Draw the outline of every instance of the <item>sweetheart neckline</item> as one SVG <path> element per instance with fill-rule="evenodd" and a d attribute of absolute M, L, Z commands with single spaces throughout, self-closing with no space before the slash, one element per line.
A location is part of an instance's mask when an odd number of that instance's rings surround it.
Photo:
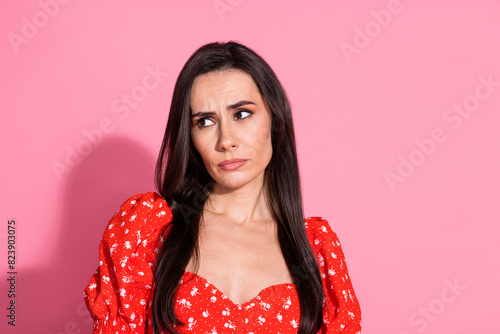
<path fill-rule="evenodd" d="M 266 293 L 267 293 L 272 289 L 281 288 L 285 288 L 289 286 L 294 286 L 294 283 L 279 283 L 268 286 L 262 289 L 260 293 L 256 296 L 246 302 L 241 304 L 233 301 L 223 292 L 207 279 L 195 273 L 185 270 L 184 271 L 183 276 L 190 275 L 207 284 L 217 291 L 221 295 L 223 299 L 227 299 L 234 307 L 242 307 L 247 305 L 262 297 Z"/>

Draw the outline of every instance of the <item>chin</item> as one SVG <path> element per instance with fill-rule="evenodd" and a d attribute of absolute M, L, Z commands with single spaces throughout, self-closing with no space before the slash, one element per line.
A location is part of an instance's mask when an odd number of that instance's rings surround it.
<path fill-rule="evenodd" d="M 255 178 L 239 177 L 226 177 L 224 178 L 214 178 L 215 182 L 220 186 L 230 189 L 238 189 L 252 182 Z"/>
<path fill-rule="evenodd" d="M 247 184 L 248 184 L 248 182 L 232 181 L 227 181 L 225 182 L 218 182 L 219 185 L 226 188 L 231 189 L 237 189 L 241 188 Z"/>

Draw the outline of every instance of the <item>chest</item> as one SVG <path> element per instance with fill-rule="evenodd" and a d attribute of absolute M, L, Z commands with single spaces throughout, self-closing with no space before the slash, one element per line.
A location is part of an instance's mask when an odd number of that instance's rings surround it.
<path fill-rule="evenodd" d="M 243 304 L 260 294 L 266 288 L 277 284 L 293 282 L 281 250 L 277 237 L 275 224 L 264 224 L 248 226 L 239 226 L 232 224 L 212 224 L 208 223 L 200 226 L 199 241 L 199 250 L 200 254 L 198 271 L 196 272 L 193 256 L 186 270 L 209 282 L 215 288 L 236 304 Z"/>
<path fill-rule="evenodd" d="M 175 311 L 179 318 L 186 325 L 177 327 L 180 333 L 264 333 L 296 333 L 300 320 L 300 307 L 297 293 L 293 284 L 279 284 L 265 288 L 259 295 L 244 303 L 235 303 L 209 282 L 201 277 L 185 272 L 178 290 Z"/>

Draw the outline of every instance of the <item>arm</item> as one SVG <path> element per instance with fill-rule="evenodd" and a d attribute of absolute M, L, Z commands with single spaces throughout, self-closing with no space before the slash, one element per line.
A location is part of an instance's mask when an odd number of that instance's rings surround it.
<path fill-rule="evenodd" d="M 314 227 L 315 235 L 316 250 L 323 279 L 325 294 L 325 299 L 323 313 L 323 324 L 319 333 L 328 334 L 356 334 L 361 332 L 361 310 L 350 279 L 343 251 L 339 240 L 336 234 L 331 228 L 327 220 L 319 217 L 315 217 Z"/>
<path fill-rule="evenodd" d="M 123 204 L 107 225 L 101 242 L 99 246 L 99 265 L 85 289 L 84 297 L 88 308 L 94 321 L 93 333 L 145 333 L 148 320 L 149 308 L 153 278 L 153 264 L 155 260 L 159 235 L 163 226 L 171 220 L 171 213 L 165 201 L 155 193 L 147 193 L 133 196 Z"/>

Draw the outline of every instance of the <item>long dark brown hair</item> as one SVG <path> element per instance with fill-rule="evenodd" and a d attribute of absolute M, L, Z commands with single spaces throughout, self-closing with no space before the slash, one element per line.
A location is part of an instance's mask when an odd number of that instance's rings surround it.
<path fill-rule="evenodd" d="M 212 189 L 214 181 L 207 171 L 199 154 L 193 145 L 190 135 L 191 118 L 190 99 L 192 86 L 196 77 L 209 72 L 236 69 L 244 71 L 252 77 L 272 114 L 271 135 L 273 155 L 265 171 L 264 184 L 270 210 L 278 226 L 278 239 L 284 258 L 293 278 L 300 302 L 300 322 L 298 334 L 316 333 L 321 327 L 324 294 L 319 269 L 305 230 L 300 180 L 292 116 L 289 101 L 283 88 L 271 67 L 256 53 L 244 45 L 231 41 L 224 43 L 212 43 L 204 45 L 194 52 L 180 72 L 174 90 L 167 124 L 155 171 L 156 189 L 167 202 L 173 214 L 172 220 L 164 229 L 155 266 L 152 318 L 153 329 L 155 334 L 165 331 L 176 334 L 173 324 L 185 325 L 175 315 L 174 309 L 178 284 L 193 254 L 197 265 L 199 257 L 198 240 L 200 218 L 206 201 Z"/>

